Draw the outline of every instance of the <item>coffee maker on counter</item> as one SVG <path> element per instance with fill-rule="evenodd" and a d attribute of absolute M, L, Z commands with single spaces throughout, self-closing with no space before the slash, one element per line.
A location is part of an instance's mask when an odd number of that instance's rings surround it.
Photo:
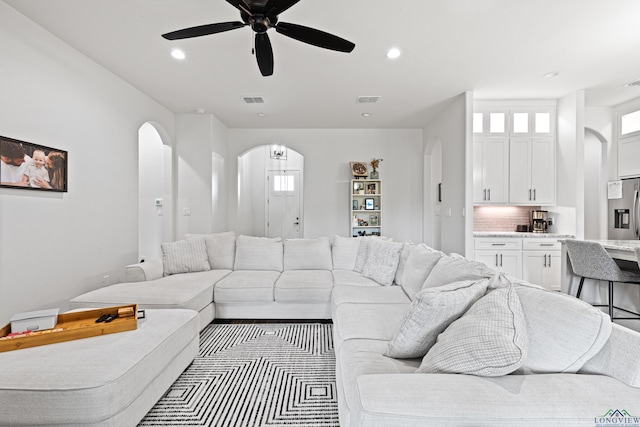
<path fill-rule="evenodd" d="M 548 229 L 548 211 L 540 210 L 532 210 L 531 213 L 531 226 L 530 230 L 535 233 L 547 233 Z"/>

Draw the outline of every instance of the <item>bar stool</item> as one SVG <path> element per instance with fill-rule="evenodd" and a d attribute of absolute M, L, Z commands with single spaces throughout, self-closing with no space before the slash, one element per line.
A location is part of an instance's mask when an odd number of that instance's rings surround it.
<path fill-rule="evenodd" d="M 640 274 L 632 271 L 621 270 L 620 268 L 600 243 L 595 242 L 572 240 L 565 240 L 567 251 L 571 262 L 572 268 L 575 274 L 581 277 L 576 297 L 580 298 L 582 289 L 585 279 L 602 280 L 608 282 L 608 305 L 593 305 L 596 307 L 608 307 L 610 319 L 640 319 L 640 314 L 629 310 L 614 306 L 614 282 L 629 283 L 640 285 Z M 614 309 L 619 310 L 633 315 L 636 317 L 614 317 Z M 636 250 L 636 256 L 640 267 L 640 248 Z"/>

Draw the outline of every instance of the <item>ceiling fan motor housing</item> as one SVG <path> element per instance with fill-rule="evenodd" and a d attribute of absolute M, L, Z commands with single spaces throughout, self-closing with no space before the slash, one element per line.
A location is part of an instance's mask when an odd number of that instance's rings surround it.
<path fill-rule="evenodd" d="M 248 23 L 251 27 L 256 33 L 264 33 L 270 28 L 274 26 L 276 22 L 272 22 L 272 19 L 266 16 L 262 15 L 254 15 L 249 17 L 248 18 Z"/>

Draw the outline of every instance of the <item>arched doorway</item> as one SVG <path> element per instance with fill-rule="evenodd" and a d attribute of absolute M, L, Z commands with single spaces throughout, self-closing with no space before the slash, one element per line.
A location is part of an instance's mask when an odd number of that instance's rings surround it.
<path fill-rule="evenodd" d="M 249 150 L 238 157 L 238 203 L 236 224 L 236 230 L 238 234 L 266 237 L 299 238 L 304 236 L 303 190 L 304 170 L 304 156 L 288 147 L 271 145 L 262 145 Z"/>
<path fill-rule="evenodd" d="M 598 132 L 589 128 L 585 128 L 584 149 L 584 238 L 598 240 L 607 238 L 607 189 L 606 185 L 607 179 L 607 140 Z"/>
<path fill-rule="evenodd" d="M 160 243 L 173 240 L 173 233 L 172 172 L 172 148 L 163 142 L 168 138 L 160 136 L 165 133 L 158 125 L 148 122 L 139 127 L 138 154 L 138 186 L 139 190 L 138 211 L 138 260 L 162 258 Z"/>

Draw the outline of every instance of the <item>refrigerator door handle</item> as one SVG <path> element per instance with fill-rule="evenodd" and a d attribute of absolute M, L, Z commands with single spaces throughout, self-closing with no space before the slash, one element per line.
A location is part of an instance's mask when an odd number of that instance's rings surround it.
<path fill-rule="evenodd" d="M 640 215 L 639 196 L 639 192 L 640 191 L 636 190 L 634 191 L 633 210 L 632 217 L 634 222 L 633 227 L 636 239 L 640 238 L 639 231 Z"/>

